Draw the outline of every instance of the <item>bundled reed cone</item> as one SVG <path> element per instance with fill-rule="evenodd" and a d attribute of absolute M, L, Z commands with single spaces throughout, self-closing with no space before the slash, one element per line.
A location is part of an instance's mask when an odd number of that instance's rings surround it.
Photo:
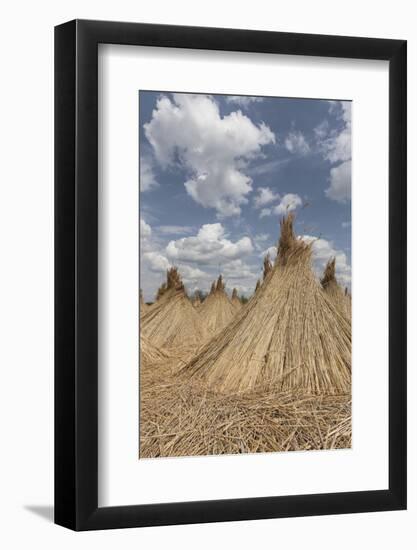
<path fill-rule="evenodd" d="M 232 320 L 236 313 L 236 309 L 229 299 L 225 291 L 225 285 L 221 275 L 217 278 L 217 283 L 213 282 L 210 293 L 199 309 L 199 313 L 206 327 L 208 332 L 212 335 L 216 334 L 224 328 Z"/>
<path fill-rule="evenodd" d="M 220 392 L 227 393 L 243 392 L 260 387 L 273 387 L 279 391 L 298 391 L 314 394 L 349 394 L 351 386 L 351 325 L 330 298 L 324 293 L 311 268 L 312 245 L 296 238 L 293 229 L 293 217 L 291 213 L 281 221 L 281 232 L 275 265 L 264 283 L 246 306 L 237 314 L 235 318 L 219 335 L 208 342 L 197 355 L 180 370 L 183 374 Z"/>
<path fill-rule="evenodd" d="M 207 337 L 199 315 L 187 296 L 177 268 L 173 267 L 167 271 L 166 289 L 156 303 L 141 317 L 141 335 L 146 338 L 153 345 L 159 349 L 164 348 L 173 348 L 177 350 L 181 347 L 200 345 Z"/>
<path fill-rule="evenodd" d="M 259 279 L 258 278 L 254 292 L 256 294 L 260 288 L 261 287 L 261 283 Z"/>
<path fill-rule="evenodd" d="M 338 283 L 335 275 L 336 267 L 336 258 L 331 258 L 327 263 L 322 277 L 320 281 L 324 291 L 339 309 L 342 314 L 346 317 L 349 322 L 351 318 L 351 302 L 347 294 L 347 289 L 344 291 Z"/>
<path fill-rule="evenodd" d="M 235 287 L 232 292 L 231 302 L 234 307 L 235 307 L 236 311 L 239 311 L 242 307 L 242 303 L 238 296 L 237 290 Z"/>

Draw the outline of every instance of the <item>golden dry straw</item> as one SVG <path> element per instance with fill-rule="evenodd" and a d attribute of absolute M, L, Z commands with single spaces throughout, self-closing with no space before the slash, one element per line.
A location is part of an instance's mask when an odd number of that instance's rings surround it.
<path fill-rule="evenodd" d="M 232 304 L 225 291 L 225 286 L 221 274 L 218 278 L 217 283 L 213 283 L 211 289 L 210 293 L 201 306 L 198 311 L 202 321 L 210 334 L 210 335 L 214 335 L 218 333 L 227 326 L 234 317 L 236 313 L 236 307 Z"/>
<path fill-rule="evenodd" d="M 140 458 L 250 453 L 260 453 L 274 451 L 292 451 L 347 448 L 351 447 L 351 409 L 350 396 L 318 396 L 292 392 L 283 393 L 275 387 L 261 388 L 249 393 L 225 395 L 209 390 L 197 381 L 181 380 L 173 376 L 169 360 L 155 368 L 146 365 L 141 371 Z"/>
<path fill-rule="evenodd" d="M 169 356 L 168 353 L 161 349 L 156 348 L 153 344 L 151 344 L 147 338 L 142 335 L 140 337 L 140 353 L 141 367 L 147 365 L 154 365 L 157 363 L 162 361 L 165 362 Z"/>
<path fill-rule="evenodd" d="M 308 244 L 295 236 L 293 228 L 293 216 L 290 212 L 281 222 L 281 232 L 275 264 L 264 283 L 248 303 L 225 328 L 221 333 L 207 343 L 199 353 L 180 370 L 182 374 L 220 392 L 233 393 L 253 390 L 259 386 L 272 387 L 281 392 L 294 391 L 313 394 L 349 394 L 351 383 L 351 324 L 322 289 L 311 269 L 312 243 Z"/>
<path fill-rule="evenodd" d="M 332 257 L 327 263 L 322 277 L 320 282 L 326 295 L 330 298 L 339 310 L 348 320 L 350 323 L 351 315 L 351 301 L 345 288 L 345 292 L 338 283 L 336 277 L 336 258 Z"/>
<path fill-rule="evenodd" d="M 242 307 L 242 303 L 238 296 L 238 293 L 236 288 L 233 288 L 231 300 L 232 305 L 235 307 L 236 311 L 239 311 Z"/>
<path fill-rule="evenodd" d="M 167 273 L 166 290 L 145 314 L 141 318 L 141 335 L 147 338 L 150 343 L 158 348 L 172 348 L 178 352 L 182 347 L 197 346 L 207 339 L 207 333 L 201 318 L 187 296 L 177 268 L 173 267 Z"/>

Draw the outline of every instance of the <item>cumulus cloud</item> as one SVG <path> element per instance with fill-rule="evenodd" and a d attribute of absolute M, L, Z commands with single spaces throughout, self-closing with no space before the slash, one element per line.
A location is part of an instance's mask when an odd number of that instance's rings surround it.
<path fill-rule="evenodd" d="M 146 252 L 143 254 L 143 258 L 147 266 L 151 271 L 156 273 L 165 272 L 171 265 L 167 258 L 163 255 L 157 252 L 150 251 L 152 252 Z"/>
<path fill-rule="evenodd" d="M 258 194 L 254 197 L 254 204 L 255 208 L 259 208 L 266 205 L 271 203 L 280 199 L 280 195 L 268 187 L 259 187 L 257 190 Z"/>
<path fill-rule="evenodd" d="M 322 153 L 323 157 L 333 165 L 330 171 L 329 181 L 330 185 L 325 191 L 326 196 L 330 199 L 340 202 L 344 202 L 351 199 L 351 102 L 345 101 L 329 101 L 329 113 L 336 117 L 341 124 L 341 128 L 331 130 L 327 120 L 323 122 L 315 128 L 315 134 L 317 138 L 318 149 Z"/>
<path fill-rule="evenodd" d="M 253 240 L 255 244 L 255 248 L 259 251 L 261 247 L 265 241 L 268 241 L 270 237 L 270 235 L 266 233 L 261 233 L 259 234 L 254 236 L 253 239 Z"/>
<path fill-rule="evenodd" d="M 274 214 L 278 215 L 282 215 L 294 210 L 298 207 L 302 205 L 302 200 L 300 196 L 292 193 L 288 193 L 283 196 L 280 200 L 279 204 L 273 207 L 269 208 L 265 208 L 261 210 L 260 214 L 260 218 Z"/>
<path fill-rule="evenodd" d="M 263 146 L 275 142 L 275 136 L 268 126 L 263 123 L 256 125 L 239 110 L 221 118 L 217 103 L 210 96 L 186 94 L 173 94 L 173 101 L 166 96 L 159 97 L 150 122 L 144 125 L 146 136 L 153 149 L 157 161 L 165 168 L 179 163 L 190 176 L 184 183 L 187 193 L 199 204 L 206 208 L 215 208 L 219 217 L 239 215 L 241 211 L 241 205 L 248 202 L 247 196 L 252 190 L 252 179 L 244 172 L 246 163 L 260 154 Z"/>
<path fill-rule="evenodd" d="M 327 119 L 317 126 L 314 131 L 318 141 L 318 147 L 324 158 L 328 160 L 333 164 L 346 161 L 351 159 L 351 102 L 343 101 L 329 101 L 329 113 L 333 115 L 341 124 L 341 128 L 337 129 L 331 129 Z"/>
<path fill-rule="evenodd" d="M 253 252 L 253 245 L 250 237 L 244 237 L 237 241 L 233 242 L 226 238 L 224 228 L 220 222 L 214 224 L 206 224 L 201 227 L 196 236 L 186 237 L 177 240 L 173 240 L 169 242 L 166 248 L 167 257 L 173 262 L 183 261 L 186 262 L 193 262 L 199 264 L 210 264 L 215 265 L 225 263 L 245 256 Z"/>
<path fill-rule="evenodd" d="M 233 103 L 243 108 L 247 108 L 253 103 L 258 103 L 263 101 L 263 97 L 251 96 L 226 96 L 226 102 L 229 103 Z"/>
<path fill-rule="evenodd" d="M 210 275 L 198 268 L 185 265 L 180 265 L 179 270 L 184 282 L 187 284 L 192 283 L 207 281 L 210 279 Z"/>
<path fill-rule="evenodd" d="M 345 202 L 351 198 L 351 162 L 350 160 L 331 168 L 330 173 L 330 187 L 325 190 L 326 197 L 339 202 Z"/>
<path fill-rule="evenodd" d="M 252 279 L 256 281 L 257 277 L 258 277 L 257 273 L 253 272 L 248 264 L 244 262 L 240 259 L 236 259 L 226 264 L 222 270 L 223 275 L 226 281 L 229 279 L 234 279 L 243 280 Z"/>
<path fill-rule="evenodd" d="M 286 148 L 290 153 L 294 154 L 305 155 L 310 152 L 310 147 L 304 135 L 299 131 L 291 131 L 287 136 L 284 143 Z"/>
<path fill-rule="evenodd" d="M 263 208 L 260 213 L 259 217 L 261 218 L 269 216 L 272 214 L 272 209 L 270 208 Z"/>
<path fill-rule="evenodd" d="M 146 239 L 151 236 L 152 231 L 150 225 L 145 222 L 141 217 L 140 220 L 140 233 L 141 239 Z"/>
<path fill-rule="evenodd" d="M 146 192 L 158 187 L 158 183 L 155 176 L 153 167 L 153 163 L 151 157 L 147 155 L 141 155 L 140 160 L 140 188 L 141 192 Z"/>

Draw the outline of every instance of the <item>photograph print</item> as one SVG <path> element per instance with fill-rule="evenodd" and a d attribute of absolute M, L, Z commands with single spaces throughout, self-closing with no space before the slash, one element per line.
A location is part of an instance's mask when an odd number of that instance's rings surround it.
<path fill-rule="evenodd" d="M 350 448 L 352 439 L 351 404 L 351 302 L 351 101 L 343 99 L 318 99 L 200 94 L 159 91 L 139 91 L 139 182 L 140 288 L 139 435 L 139 459 L 295 451 L 312 451 Z"/>

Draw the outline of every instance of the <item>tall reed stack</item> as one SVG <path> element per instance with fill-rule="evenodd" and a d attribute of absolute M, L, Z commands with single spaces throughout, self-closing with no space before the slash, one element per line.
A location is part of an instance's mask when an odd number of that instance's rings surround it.
<path fill-rule="evenodd" d="M 218 334 L 223 329 L 227 326 L 234 317 L 236 313 L 236 308 L 231 302 L 226 293 L 222 275 L 219 275 L 217 282 L 212 284 L 210 293 L 199 309 L 199 313 L 210 335 Z"/>
<path fill-rule="evenodd" d="M 277 257 L 274 264 L 250 301 L 222 331 L 205 345 L 181 370 L 183 375 L 221 393 L 245 392 L 259 387 L 274 388 L 278 391 L 300 391 L 310 394 L 349 394 L 351 386 L 351 325 L 331 298 L 324 292 L 311 267 L 312 243 L 308 244 L 295 236 L 293 226 L 294 217 L 290 212 L 282 221 Z"/>
<path fill-rule="evenodd" d="M 242 303 L 238 296 L 237 290 L 235 287 L 232 292 L 231 302 L 237 312 L 238 311 L 242 308 Z"/>
<path fill-rule="evenodd" d="M 172 349 L 176 352 L 183 346 L 197 346 L 207 339 L 207 334 L 199 315 L 187 296 L 177 268 L 173 267 L 168 270 L 166 283 L 159 288 L 157 300 L 147 312 L 141 317 L 141 334 L 154 346 L 159 349 L 164 348 L 168 350 Z"/>

